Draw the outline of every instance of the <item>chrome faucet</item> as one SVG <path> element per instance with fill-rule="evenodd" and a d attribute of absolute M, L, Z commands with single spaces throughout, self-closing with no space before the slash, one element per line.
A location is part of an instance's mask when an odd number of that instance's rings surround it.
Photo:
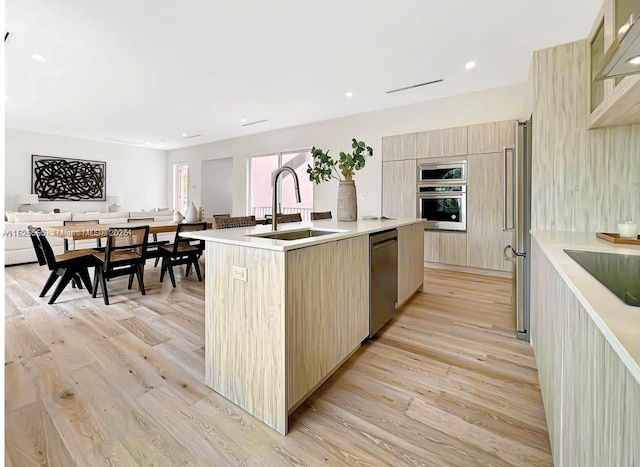
<path fill-rule="evenodd" d="M 277 180 L 280 174 L 286 171 L 290 172 L 293 177 L 295 190 L 296 199 L 297 203 L 301 203 L 301 199 L 299 187 L 299 181 L 296 173 L 293 168 L 288 166 L 284 166 L 275 171 L 272 177 L 272 231 L 277 231 L 277 213 L 278 199 Z"/>

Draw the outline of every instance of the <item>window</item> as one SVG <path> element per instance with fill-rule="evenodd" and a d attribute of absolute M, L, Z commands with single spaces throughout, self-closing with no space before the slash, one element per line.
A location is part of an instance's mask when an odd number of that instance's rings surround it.
<path fill-rule="evenodd" d="M 189 186 L 188 177 L 188 164 L 175 164 L 173 172 L 173 209 L 185 214 L 188 206 L 188 190 Z"/>
<path fill-rule="evenodd" d="M 261 218 L 272 214 L 272 202 L 271 181 L 273 173 L 280 167 L 287 165 L 294 169 L 299 179 L 301 203 L 296 203 L 295 196 L 293 177 L 286 172 L 279 177 L 278 189 L 279 213 L 301 213 L 302 220 L 310 220 L 310 214 L 313 209 L 313 182 L 310 181 L 306 172 L 307 166 L 311 161 L 310 150 L 301 150 L 275 154 L 251 157 L 249 161 L 249 201 L 248 206 L 249 214 Z"/>

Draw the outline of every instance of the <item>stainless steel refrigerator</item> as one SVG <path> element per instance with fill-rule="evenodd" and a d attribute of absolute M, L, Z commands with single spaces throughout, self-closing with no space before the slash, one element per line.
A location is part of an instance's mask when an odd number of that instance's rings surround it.
<path fill-rule="evenodd" d="M 504 230 L 513 232 L 513 243 L 504 247 L 504 259 L 514 263 L 513 274 L 513 291 L 512 300 L 517 338 L 529 341 L 529 324 L 530 260 L 528 256 L 530 251 L 531 205 L 531 164 L 532 144 L 531 119 L 524 122 L 516 122 L 516 145 L 504 148 Z"/>

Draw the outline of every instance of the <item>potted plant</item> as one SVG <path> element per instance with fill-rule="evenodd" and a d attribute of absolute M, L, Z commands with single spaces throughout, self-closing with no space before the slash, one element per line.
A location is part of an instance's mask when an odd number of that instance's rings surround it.
<path fill-rule="evenodd" d="M 352 138 L 352 153 L 340 152 L 339 159 L 335 160 L 326 152 L 321 149 L 313 147 L 311 153 L 313 160 L 313 166 L 308 165 L 307 171 L 310 180 L 317 184 L 332 179 L 339 180 L 337 215 L 338 221 L 357 221 L 357 202 L 355 182 L 353 180 L 356 171 L 364 168 L 367 157 L 373 156 L 373 150 L 363 142 Z"/>

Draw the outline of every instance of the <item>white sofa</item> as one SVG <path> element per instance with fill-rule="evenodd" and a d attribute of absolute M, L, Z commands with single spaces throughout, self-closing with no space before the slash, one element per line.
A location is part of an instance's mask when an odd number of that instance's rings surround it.
<path fill-rule="evenodd" d="M 44 228 L 51 226 L 61 226 L 67 220 L 92 220 L 97 219 L 101 224 L 126 223 L 128 218 L 142 218 L 153 217 L 155 221 L 171 222 L 173 218 L 173 210 L 166 211 L 140 211 L 105 213 L 96 212 L 74 213 L 8 213 L 4 226 L 5 265 L 28 263 L 37 261 L 32 242 L 28 235 L 28 225 Z M 50 236 L 48 239 L 55 253 L 58 254 L 63 252 L 63 238 Z M 74 248 L 91 248 L 96 246 L 95 240 L 83 240 L 75 243 Z M 175 234 L 158 234 L 158 240 L 166 240 L 173 241 Z"/>

